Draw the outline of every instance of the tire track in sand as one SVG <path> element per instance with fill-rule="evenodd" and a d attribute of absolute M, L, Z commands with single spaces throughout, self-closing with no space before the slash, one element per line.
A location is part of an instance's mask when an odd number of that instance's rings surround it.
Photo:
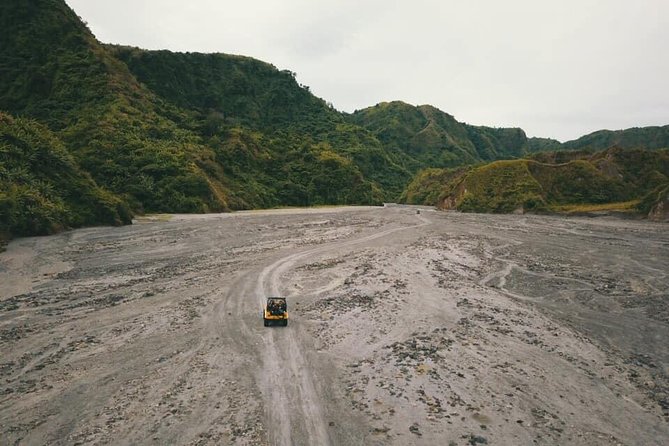
<path fill-rule="evenodd" d="M 331 444 L 319 394 L 319 390 L 315 384 L 308 362 L 305 358 L 300 340 L 300 328 L 290 324 L 286 329 L 267 330 L 261 335 L 264 349 L 262 353 L 263 361 L 262 382 L 268 432 L 271 445 L 327 445 Z M 420 215 L 415 216 L 422 222 L 416 225 L 388 229 L 357 239 L 333 243 L 289 255 L 278 260 L 264 268 L 259 275 L 256 285 L 256 295 L 261 313 L 267 296 L 280 295 L 282 277 L 295 263 L 334 249 L 362 244 L 401 231 L 418 228 L 430 224 L 430 220 Z"/>

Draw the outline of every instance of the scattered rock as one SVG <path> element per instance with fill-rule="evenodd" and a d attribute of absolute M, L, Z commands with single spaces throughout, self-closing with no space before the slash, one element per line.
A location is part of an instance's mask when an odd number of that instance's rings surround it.
<path fill-rule="evenodd" d="M 420 427 L 418 423 L 414 423 L 409 427 L 409 431 L 413 434 L 420 436 L 422 436 L 422 434 L 420 431 Z"/>
<path fill-rule="evenodd" d="M 474 446 L 480 444 L 488 444 L 488 442 L 486 438 L 485 437 L 476 435 L 470 434 L 468 438 L 468 444 L 472 446 Z"/>

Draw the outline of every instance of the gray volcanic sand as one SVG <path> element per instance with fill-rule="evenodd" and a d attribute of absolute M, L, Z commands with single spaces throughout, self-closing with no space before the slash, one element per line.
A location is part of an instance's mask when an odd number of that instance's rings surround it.
<path fill-rule="evenodd" d="M 16 239 L 0 257 L 0 444 L 54 444 L 425 445 L 669 445 L 669 227 L 665 224 L 611 219 L 461 214 L 398 206 L 270 211 L 144 219 L 129 227 L 83 229 L 49 237 Z M 261 306 L 267 295 L 288 296 L 290 319 L 289 327 L 262 327 Z"/>

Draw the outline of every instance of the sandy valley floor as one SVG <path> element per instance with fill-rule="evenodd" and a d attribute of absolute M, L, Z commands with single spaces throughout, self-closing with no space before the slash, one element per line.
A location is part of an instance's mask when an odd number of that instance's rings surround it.
<path fill-rule="evenodd" d="M 459 445 L 669 445 L 669 225 L 601 218 L 475 215 L 393 206 L 271 211 L 145 219 L 130 227 L 82 229 L 51 237 L 16 239 L 0 257 L 0 445 L 24 444 Z M 260 308 L 266 295 L 289 296 L 290 326 L 263 328 Z"/>

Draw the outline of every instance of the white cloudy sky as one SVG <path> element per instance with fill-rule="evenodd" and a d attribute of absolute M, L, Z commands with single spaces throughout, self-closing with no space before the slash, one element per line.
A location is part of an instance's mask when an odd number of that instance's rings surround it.
<path fill-rule="evenodd" d="M 297 73 L 298 82 L 308 85 L 315 94 L 334 104 L 337 109 L 350 112 L 382 101 L 401 100 L 414 104 L 432 104 L 465 122 L 480 125 L 523 127 L 528 135 L 572 139 L 595 130 L 669 124 L 669 0 L 297 0 L 65 0 L 86 21 L 100 41 L 176 51 L 221 52 L 248 55 Z"/>

